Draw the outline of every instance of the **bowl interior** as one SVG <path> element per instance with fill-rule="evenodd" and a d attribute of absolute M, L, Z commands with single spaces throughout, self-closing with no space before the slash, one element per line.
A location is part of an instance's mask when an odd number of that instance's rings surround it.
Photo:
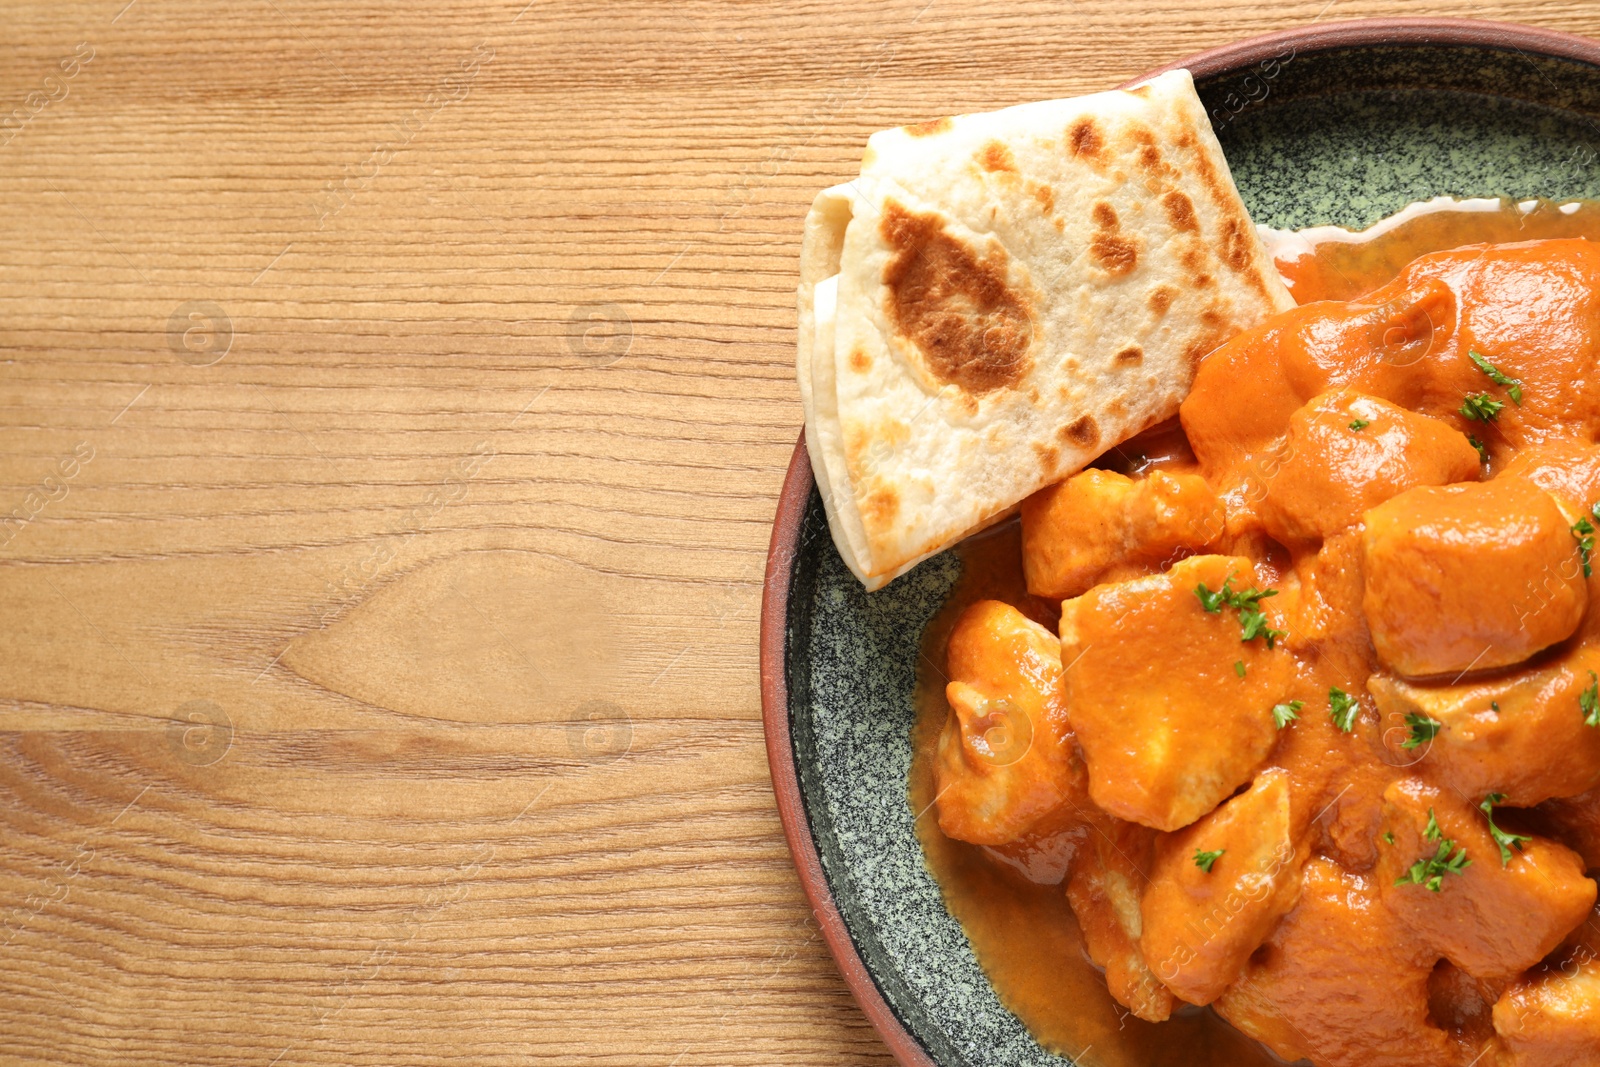
<path fill-rule="evenodd" d="M 802 800 L 825 877 L 852 940 L 885 1002 L 935 1063 L 946 1065 L 1057 1065 L 1071 1062 L 1041 1048 L 997 998 L 924 864 L 907 798 L 915 670 L 921 633 L 959 576 L 961 564 L 952 553 L 933 558 L 877 593 L 865 595 L 832 547 L 820 498 L 812 491 L 790 577 L 785 654 L 791 735 Z M 1600 199 L 1600 67 L 1518 51 L 1459 45 L 1380 45 L 1298 54 L 1286 46 L 1275 58 L 1197 82 L 1245 202 L 1257 222 L 1284 229 L 1330 223 L 1360 229 L 1414 201 L 1441 195 Z"/>

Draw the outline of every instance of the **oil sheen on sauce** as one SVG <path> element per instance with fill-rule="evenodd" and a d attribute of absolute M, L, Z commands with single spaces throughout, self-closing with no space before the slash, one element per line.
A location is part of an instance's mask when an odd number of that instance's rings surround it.
<path fill-rule="evenodd" d="M 980 598 L 1005 601 L 1055 632 L 1060 606 L 1027 594 L 1021 570 L 1020 526 L 1014 518 L 959 545 L 964 571 L 946 604 L 924 631 L 915 697 L 917 707 L 909 797 L 927 866 L 940 885 L 949 911 L 962 924 L 977 958 L 1001 999 L 1045 1048 L 1095 1067 L 1265 1067 L 1283 1062 L 1206 1008 L 1183 1007 L 1166 1023 L 1153 1024 L 1137 1019 L 1112 1000 L 1097 968 L 1089 961 L 1062 885 L 1037 883 L 989 849 L 944 837 L 933 804 L 933 759 L 938 737 L 950 713 L 944 694 L 945 647 L 962 610 Z M 1439 200 L 1410 207 L 1360 234 L 1325 226 L 1296 234 L 1267 234 L 1269 249 L 1297 301 L 1356 299 L 1393 279 L 1407 263 L 1421 255 L 1477 242 L 1506 242 L 1556 237 L 1600 238 L 1600 202 L 1555 205 L 1545 201 Z M 1117 447 L 1099 463 L 1128 473 L 1188 461 L 1187 444 L 1171 421 Z"/>

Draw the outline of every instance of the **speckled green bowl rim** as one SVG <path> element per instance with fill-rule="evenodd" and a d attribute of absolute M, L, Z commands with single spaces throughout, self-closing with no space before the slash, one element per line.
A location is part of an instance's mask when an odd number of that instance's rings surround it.
<path fill-rule="evenodd" d="M 915 1036 L 910 1033 L 889 1005 L 865 965 L 836 904 L 820 860 L 802 794 L 794 756 L 785 655 L 790 590 L 814 479 L 802 435 L 792 457 L 778 503 L 765 576 L 760 639 L 760 661 L 764 732 L 779 813 L 802 885 L 821 933 L 856 1001 L 896 1058 L 904 1067 L 938 1067 Z M 1292 47 L 1299 54 L 1358 47 L 1393 46 L 1474 46 L 1575 61 L 1600 67 L 1600 43 L 1574 35 L 1523 25 L 1465 19 L 1393 18 L 1337 22 L 1278 32 L 1211 49 L 1152 70 L 1127 83 L 1131 85 L 1171 69 L 1188 68 L 1198 80 L 1243 71 Z"/>

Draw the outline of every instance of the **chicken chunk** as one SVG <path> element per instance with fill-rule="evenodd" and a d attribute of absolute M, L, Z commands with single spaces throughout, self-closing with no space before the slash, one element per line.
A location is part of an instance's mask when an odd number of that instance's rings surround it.
<path fill-rule="evenodd" d="M 1252 960 L 1242 977 L 1214 1003 L 1218 1014 L 1286 1060 L 1312 1059 L 1321 1067 L 1411 1067 L 1452 1062 L 1452 1047 L 1445 1033 L 1430 1020 L 1428 982 L 1433 960 L 1424 947 L 1411 940 L 1403 923 L 1388 910 L 1375 879 L 1348 871 L 1331 861 L 1316 857 L 1305 866 L 1299 902 Z"/>
<path fill-rule="evenodd" d="M 1600 501 L 1600 446 L 1579 440 L 1559 440 L 1521 450 L 1507 462 L 1503 476 L 1525 478 L 1551 494 L 1564 506 L 1570 517 L 1592 516 L 1592 510 Z"/>
<path fill-rule="evenodd" d="M 1398 284 L 1412 287 L 1432 278 L 1457 294 L 1458 315 L 1453 334 L 1434 343 L 1425 363 L 1431 367 L 1429 396 L 1421 411 L 1447 416 L 1457 411 L 1464 393 L 1488 393 L 1503 404 L 1488 442 L 1498 451 L 1504 445 L 1520 448 L 1561 438 L 1595 439 L 1600 433 L 1600 360 L 1600 243 L 1579 238 L 1492 245 L 1471 245 L 1418 258 L 1402 274 Z M 1520 382 L 1520 404 L 1469 359 L 1475 350 L 1502 374 Z"/>
<path fill-rule="evenodd" d="M 1512 665 L 1572 634 L 1582 619 L 1588 598 L 1578 547 L 1565 517 L 1548 494 L 1523 478 L 1500 477 L 1487 483 L 1414 488 L 1366 512 L 1363 549 L 1365 581 L 1363 610 L 1380 660 L 1399 675 L 1417 677 Z"/>
<path fill-rule="evenodd" d="M 1208 1004 L 1234 982 L 1251 956 L 1298 897 L 1300 871 L 1309 850 L 1302 844 L 1298 850 L 1292 835 L 1289 775 L 1282 770 L 1270 769 L 1259 774 L 1248 791 L 1228 801 L 1191 826 L 1160 841 L 1150 883 L 1143 896 L 1141 948 L 1153 971 L 1179 998 L 1194 1004 Z M 1217 854 L 1207 868 L 1202 868 L 1195 857 Z"/>
<path fill-rule="evenodd" d="M 1283 462 L 1263 480 L 1262 522 L 1267 532 L 1287 546 L 1311 545 L 1359 523 L 1364 512 L 1413 487 L 1476 480 L 1481 467 L 1478 453 L 1461 433 L 1443 421 L 1410 412 L 1383 400 L 1347 390 L 1319 395 L 1291 416 Z"/>
<path fill-rule="evenodd" d="M 1079 595 L 1107 576 L 1130 577 L 1160 568 L 1183 555 L 1202 549 L 1221 534 L 1223 523 L 1218 502 L 1208 483 L 1197 475 L 1157 470 L 1137 479 L 1107 470 L 1087 469 L 1036 494 L 1022 503 L 1023 560 L 1029 593 L 1059 600 Z"/>
<path fill-rule="evenodd" d="M 1315 554 L 1302 554 L 1296 562 L 1295 570 L 1299 581 L 1300 596 L 1296 597 L 1290 625 L 1298 640 L 1304 643 L 1316 643 L 1320 649 L 1335 646 L 1349 647 L 1356 660 L 1363 666 L 1368 662 L 1369 637 L 1361 611 L 1363 588 L 1361 535 L 1359 529 L 1330 536 Z"/>
<path fill-rule="evenodd" d="M 1200 365 L 1190 392 L 1180 407 L 1181 422 L 1204 473 L 1209 477 L 1249 462 L 1250 455 L 1264 453 L 1282 436 L 1293 413 L 1316 395 L 1344 386 L 1412 408 L 1427 395 L 1430 373 L 1427 352 L 1448 338 L 1456 316 L 1456 300 L 1449 287 L 1434 279 L 1418 279 L 1414 284 L 1395 283 L 1362 300 L 1335 307 L 1317 303 L 1295 308 L 1240 334 L 1211 353 Z"/>
<path fill-rule="evenodd" d="M 1008 605 L 988 599 L 971 605 L 961 617 L 949 639 L 947 658 L 950 680 L 946 693 L 952 711 L 938 745 L 935 770 L 940 825 L 946 836 L 978 844 L 998 845 L 1012 840 L 1073 797 L 1081 807 L 1086 801 L 1083 768 L 1074 751 L 1065 703 L 1059 642 L 1055 636 Z"/>
<path fill-rule="evenodd" d="M 1536 668 L 1477 682 L 1428 686 L 1382 675 L 1372 675 L 1367 684 L 1385 724 L 1384 741 L 1393 754 L 1426 779 L 1474 799 L 1498 792 L 1509 806 L 1530 807 L 1554 797 L 1573 796 L 1600 785 L 1600 726 L 1588 725 L 1584 702 L 1600 668 L 1600 651 L 1582 647 Z"/>
<path fill-rule="evenodd" d="M 1413 776 L 1396 781 L 1385 793 L 1385 831 L 1393 836 L 1393 844 L 1382 849 L 1375 874 L 1391 911 L 1404 922 L 1418 940 L 1468 974 L 1480 978 L 1510 977 L 1539 962 L 1585 919 L 1596 900 L 1596 884 L 1584 876 L 1581 858 L 1561 844 L 1535 837 L 1511 849 L 1509 861 L 1504 861 L 1484 815 L 1452 790 L 1440 790 Z"/>
<path fill-rule="evenodd" d="M 1088 765 L 1090 797 L 1105 812 L 1161 830 L 1175 830 L 1193 822 L 1247 781 L 1277 738 L 1271 707 L 1283 698 L 1292 665 L 1282 643 L 1259 627 L 1282 627 L 1272 599 L 1256 602 L 1263 619 L 1250 640 L 1242 609 L 1213 602 L 1209 611 L 1198 592 L 1214 596 L 1226 587 L 1236 593 L 1251 590 L 1257 579 L 1252 563 L 1244 557 L 1200 556 L 1181 561 L 1164 574 L 1101 586 L 1062 605 L 1062 650 L 1071 723 Z"/>
<path fill-rule="evenodd" d="M 1169 1018 L 1175 1002 L 1171 992 L 1152 973 L 1139 946 L 1142 931 L 1140 902 L 1155 835 L 1148 829 L 1112 819 L 1100 820 L 1075 859 L 1067 885 L 1067 896 L 1080 925 L 1089 957 L 1105 971 L 1107 986 L 1114 999 L 1145 1021 L 1159 1022 Z"/>
<path fill-rule="evenodd" d="M 1600 1063 L 1600 954 L 1587 942 L 1574 947 L 1512 985 L 1494 1006 L 1492 1019 L 1507 1053 L 1499 1062 L 1505 1067 L 1570 1067 Z"/>
<path fill-rule="evenodd" d="M 1562 438 L 1597 439 L 1600 428 L 1600 243 L 1578 239 L 1467 246 L 1416 258 L 1396 279 L 1362 299 L 1334 306 L 1318 302 L 1295 308 L 1233 338 L 1204 359 L 1180 411 L 1183 426 L 1206 475 L 1239 465 L 1283 434 L 1291 413 L 1316 394 L 1344 385 L 1471 430 L 1478 426 L 1459 415 L 1464 395 L 1485 393 L 1502 405 L 1486 443 L 1495 453 Z M 1475 350 L 1498 372 L 1521 383 L 1521 404 L 1470 359 Z"/>

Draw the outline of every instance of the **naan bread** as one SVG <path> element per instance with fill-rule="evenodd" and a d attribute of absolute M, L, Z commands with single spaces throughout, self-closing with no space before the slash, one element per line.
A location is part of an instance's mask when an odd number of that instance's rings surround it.
<path fill-rule="evenodd" d="M 1003 516 L 1029 494 L 1080 469 L 1111 446 L 1176 412 L 1200 359 L 1224 340 L 1293 304 L 1252 227 L 1187 71 L 1177 70 L 1125 91 L 1036 103 L 880 132 L 869 139 L 859 179 L 819 194 L 805 222 L 799 293 L 798 376 L 805 405 L 807 446 L 838 550 L 868 589 L 878 588 L 919 561 Z"/>

